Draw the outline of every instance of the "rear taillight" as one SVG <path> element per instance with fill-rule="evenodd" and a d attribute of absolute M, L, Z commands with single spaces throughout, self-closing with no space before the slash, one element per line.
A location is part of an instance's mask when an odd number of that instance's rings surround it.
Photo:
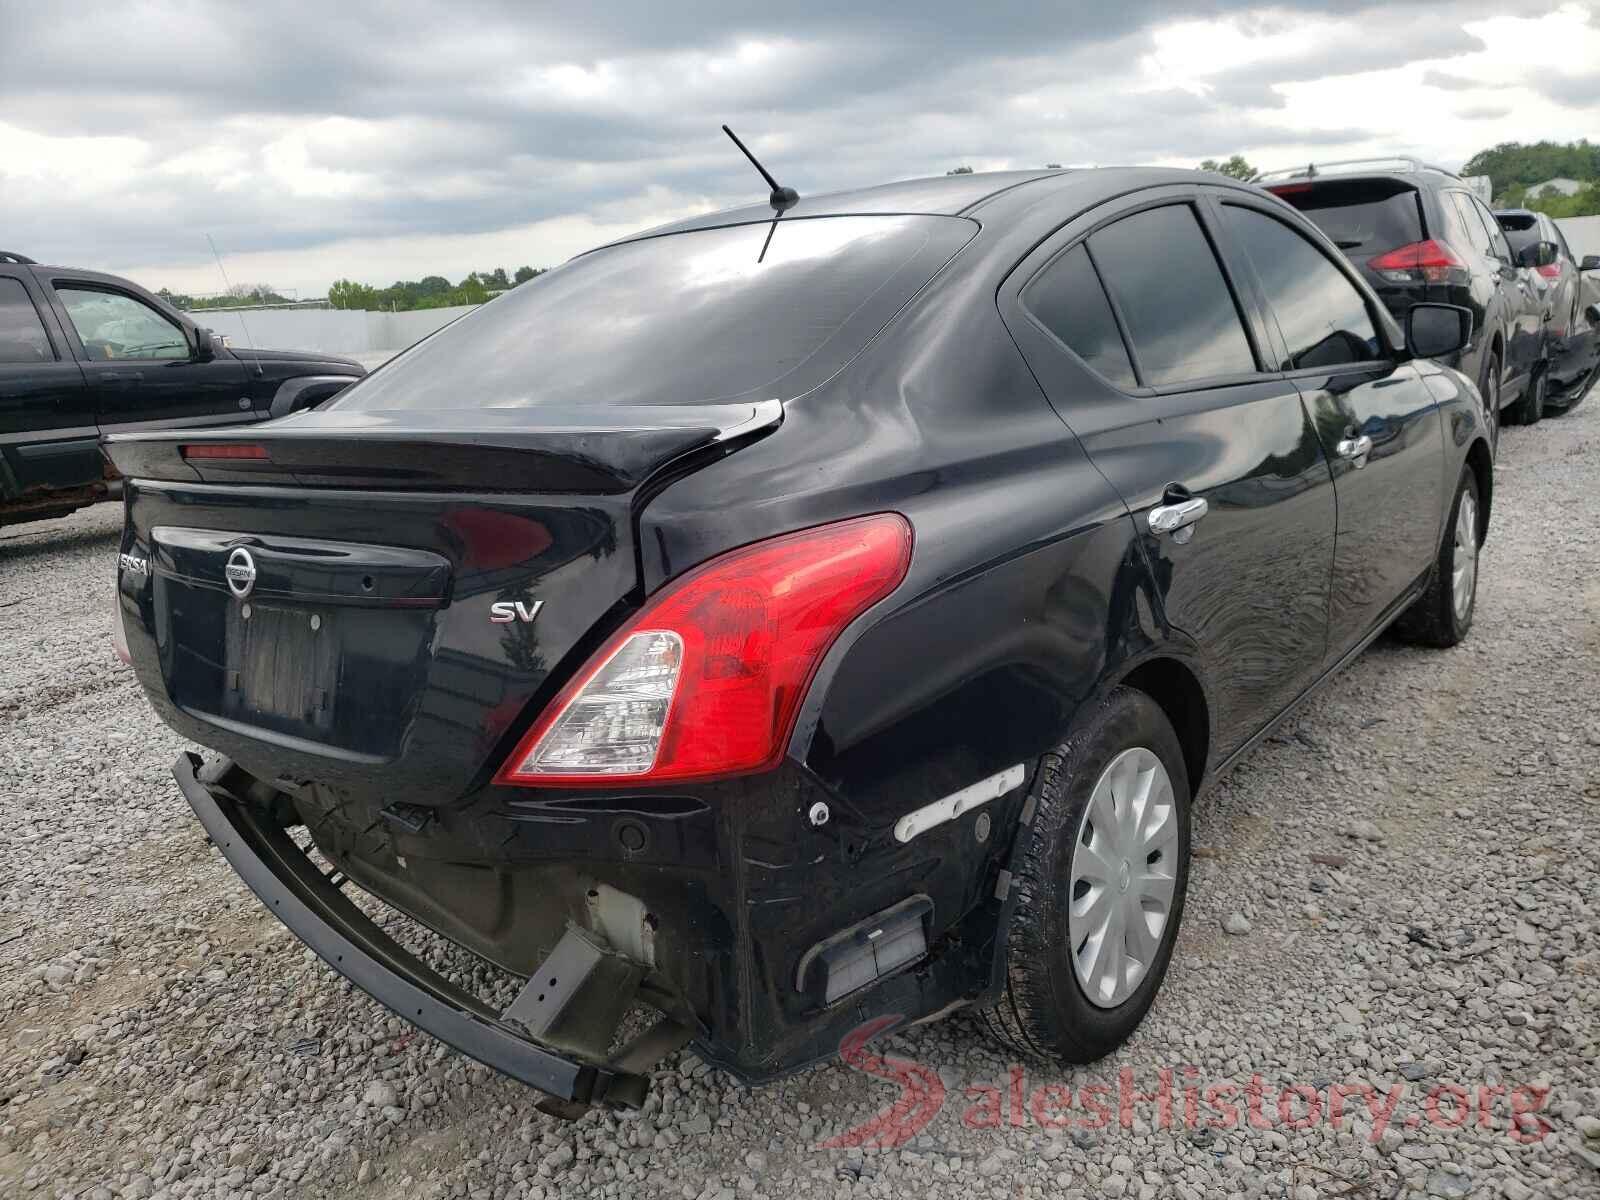
<path fill-rule="evenodd" d="M 625 785 L 733 776 L 768 769 L 781 761 L 801 702 L 822 658 L 848 624 L 900 584 L 909 568 L 912 543 L 911 525 L 898 514 L 878 514 L 781 536 L 723 554 L 667 586 L 598 651 L 574 680 L 554 699 L 500 770 L 496 783 L 548 787 Z"/>
<path fill-rule="evenodd" d="M 1535 267 L 1538 274 L 1547 279 L 1559 279 L 1561 272 L 1561 268 L 1559 263 L 1553 263 Z"/>
<path fill-rule="evenodd" d="M 1368 267 L 1393 283 L 1464 283 L 1468 281 L 1469 273 L 1465 262 L 1444 240 L 1428 239 L 1392 250 L 1369 260 Z"/>
<path fill-rule="evenodd" d="M 185 444 L 180 447 L 180 454 L 186 460 L 249 460 L 260 461 L 269 459 L 268 450 L 260 444 L 202 443 L 200 444 Z"/>
<path fill-rule="evenodd" d="M 1310 183 L 1299 183 L 1270 186 L 1265 189 L 1275 195 L 1282 196 L 1305 193 L 1311 191 L 1314 186 Z"/>

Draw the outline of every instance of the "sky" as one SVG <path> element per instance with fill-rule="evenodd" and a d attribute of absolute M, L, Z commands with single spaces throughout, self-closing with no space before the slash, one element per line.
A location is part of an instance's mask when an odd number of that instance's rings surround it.
<path fill-rule="evenodd" d="M 1600 136 L 1600 0 L 1561 4 L 1421 0 L 1377 6 L 1310 0 L 1266 6 L 1222 0 L 1173 6 L 1144 0 L 867 5 L 855 0 L 766 5 L 645 0 L 419 3 L 410 0 L 248 3 L 79 0 L 68 6 L 0 0 L 0 247 L 49 262 L 100 269 L 197 295 L 223 289 L 208 233 L 234 283 L 264 283 L 308 299 L 342 276 L 381 286 L 398 279 L 554 264 L 598 243 L 685 215 L 764 199 L 765 187 L 718 129 L 728 121 L 784 183 L 810 195 L 950 170 L 1140 163 L 1186 166 L 1240 152 L 1258 168 L 1368 155 L 1413 154 L 1451 168 L 1497 142 Z"/>

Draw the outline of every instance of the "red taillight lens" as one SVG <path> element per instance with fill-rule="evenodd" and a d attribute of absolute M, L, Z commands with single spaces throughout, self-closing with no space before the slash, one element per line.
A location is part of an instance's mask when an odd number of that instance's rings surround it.
<path fill-rule="evenodd" d="M 260 444 L 238 444 L 219 443 L 215 444 L 185 444 L 180 447 L 181 456 L 186 460 L 267 460 L 269 456 L 267 449 Z"/>
<path fill-rule="evenodd" d="M 1405 283 L 1443 283 L 1464 282 L 1467 277 L 1466 264 L 1445 241 L 1434 239 L 1428 239 L 1392 250 L 1369 260 L 1368 266 L 1392 282 Z"/>
<path fill-rule="evenodd" d="M 1282 196 L 1305 193 L 1311 191 L 1314 186 L 1310 183 L 1299 183 L 1270 186 L 1265 189 L 1278 196 Z"/>
<path fill-rule="evenodd" d="M 909 568 L 913 531 L 900 515 L 880 513 L 758 542 L 715 558 L 662 590 L 595 654 L 589 665 L 556 697 L 500 770 L 496 783 L 546 787 L 605 786 L 726 777 L 768 769 L 781 761 L 802 700 L 820 661 L 847 625 L 900 584 Z"/>
<path fill-rule="evenodd" d="M 1561 268 L 1559 263 L 1552 263 L 1535 268 L 1539 275 L 1547 279 L 1559 279 L 1561 272 Z"/>

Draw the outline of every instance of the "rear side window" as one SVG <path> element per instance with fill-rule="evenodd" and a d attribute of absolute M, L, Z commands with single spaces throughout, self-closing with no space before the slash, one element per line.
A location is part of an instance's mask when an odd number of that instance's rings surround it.
<path fill-rule="evenodd" d="M 1379 359 L 1383 348 L 1363 297 L 1352 283 L 1313 243 L 1283 223 L 1258 211 L 1227 204 L 1224 209 L 1229 226 L 1253 265 L 1290 353 L 1283 370 L 1365 362 Z"/>
<path fill-rule="evenodd" d="M 24 285 L 14 277 L 2 277 L 0 281 L 0 363 L 19 364 L 54 361 L 55 357 L 37 311 Z"/>
<path fill-rule="evenodd" d="M 588 253 L 513 289 L 428 338 L 324 406 L 344 410 L 538 408 L 545 405 L 616 407 L 791 398 L 821 382 L 851 359 L 974 233 L 977 226 L 962 217 L 863 215 L 779 220 L 648 237 Z"/>
<path fill-rule="evenodd" d="M 1460 220 L 1468 238 L 1470 245 L 1481 254 L 1493 256 L 1495 252 L 1493 240 L 1472 199 L 1463 192 L 1452 192 L 1447 194 L 1447 199 L 1456 205 Z"/>
<path fill-rule="evenodd" d="M 1410 186 L 1395 180 L 1350 180 L 1313 184 L 1287 184 L 1269 189 L 1312 220 L 1340 249 L 1368 257 L 1423 240 L 1424 236 L 1417 192 Z"/>
<path fill-rule="evenodd" d="M 1510 261 L 1511 254 L 1503 232 L 1489 209 L 1476 197 L 1469 196 L 1464 199 L 1475 210 L 1489 237 L 1490 253 L 1495 256 Z"/>
<path fill-rule="evenodd" d="M 1021 296 L 1025 307 L 1045 328 L 1099 374 L 1121 387 L 1136 387 L 1136 378 L 1124 343 L 1103 288 L 1085 247 L 1081 243 L 1046 266 L 1029 284 Z"/>
<path fill-rule="evenodd" d="M 1141 383 L 1158 386 L 1254 372 L 1258 369 L 1238 311 L 1215 256 L 1192 208 L 1185 203 L 1146 210 L 1122 219 L 1092 234 L 1087 243 L 1126 324 Z"/>

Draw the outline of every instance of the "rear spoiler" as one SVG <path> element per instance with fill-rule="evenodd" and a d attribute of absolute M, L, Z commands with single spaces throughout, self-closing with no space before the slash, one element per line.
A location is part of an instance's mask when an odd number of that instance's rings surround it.
<path fill-rule="evenodd" d="M 293 483 L 299 486 L 440 491 L 623 494 L 681 456 L 711 445 L 739 441 L 774 430 L 783 420 L 783 405 L 775 399 L 753 403 L 595 408 L 483 409 L 374 412 L 314 410 L 258 425 L 212 430 L 150 431 L 107 435 L 102 449 L 121 476 L 134 479 L 237 484 Z"/>

